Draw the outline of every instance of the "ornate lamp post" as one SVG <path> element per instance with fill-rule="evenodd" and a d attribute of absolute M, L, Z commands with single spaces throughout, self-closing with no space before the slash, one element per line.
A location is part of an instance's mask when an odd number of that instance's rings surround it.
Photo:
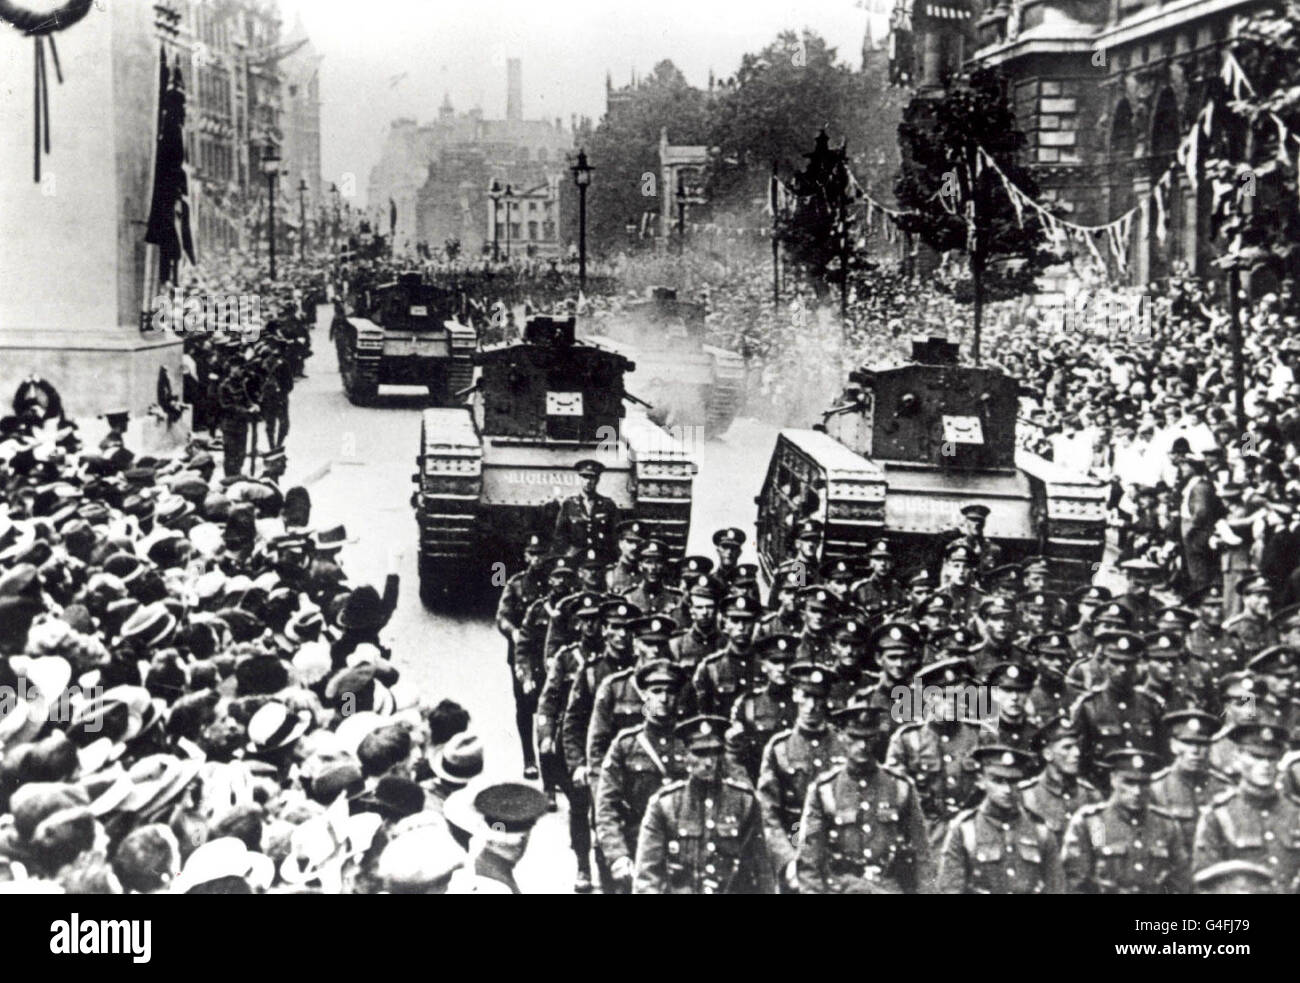
<path fill-rule="evenodd" d="M 493 231 L 492 258 L 494 263 L 499 261 L 499 240 L 500 236 L 499 207 L 503 191 L 500 182 L 494 178 L 488 192 L 488 196 L 492 202 L 492 227 Z"/>
<path fill-rule="evenodd" d="M 307 228 L 305 208 L 305 195 L 308 189 L 308 184 L 304 177 L 301 177 L 298 188 L 300 203 L 300 259 L 305 260 L 305 250 L 307 238 Z"/>
<path fill-rule="evenodd" d="M 268 141 L 262 156 L 262 170 L 267 179 L 268 191 L 268 227 L 269 273 L 272 280 L 276 279 L 275 204 L 275 182 L 278 175 L 281 161 L 278 151 L 274 144 Z"/>
<path fill-rule="evenodd" d="M 585 289 L 586 269 L 586 193 L 591 180 L 591 174 L 594 169 L 590 166 L 584 149 L 580 148 L 576 163 L 571 168 L 579 195 L 579 289 Z"/>

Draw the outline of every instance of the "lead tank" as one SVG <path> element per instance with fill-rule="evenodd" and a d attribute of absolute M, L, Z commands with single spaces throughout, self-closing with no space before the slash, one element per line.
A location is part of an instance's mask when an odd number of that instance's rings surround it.
<path fill-rule="evenodd" d="M 336 317 L 332 329 L 345 396 L 356 406 L 372 403 L 382 383 L 426 386 L 433 404 L 446 406 L 455 403 L 455 394 L 471 384 L 477 337 L 475 329 L 456 322 L 457 294 L 424 282 L 418 272 L 400 273 L 396 280 L 372 287 L 361 299 L 361 308 L 354 315 Z"/>
<path fill-rule="evenodd" d="M 652 415 L 663 424 L 676 428 L 689 426 L 702 428 L 706 437 L 723 434 L 735 418 L 743 398 L 745 366 L 740 354 L 705 344 L 705 305 L 679 300 L 674 289 L 655 286 L 646 297 L 628 302 L 621 311 L 610 314 L 594 330 L 591 340 L 634 359 L 638 367 L 633 382 L 653 403 Z"/>
<path fill-rule="evenodd" d="M 1016 446 L 1016 420 L 1021 387 L 1015 379 L 994 368 L 958 366 L 956 346 L 938 337 L 914 343 L 911 364 L 875 371 L 864 368 L 851 373 L 846 390 L 815 429 L 780 431 L 758 503 L 758 550 L 767 574 L 794 552 L 793 528 L 807 518 L 823 522 L 823 558 L 859 558 L 874 539 L 887 538 L 902 566 L 928 566 L 938 554 L 941 536 L 959 526 L 961 507 L 978 501 L 990 509 L 984 535 L 1002 547 L 1007 562 L 1039 554 L 1048 558 L 1052 583 L 1059 589 L 1089 581 L 1104 551 L 1106 486 L 1098 480 L 1071 471 Z"/>
<path fill-rule="evenodd" d="M 677 556 L 684 552 L 688 534 L 695 464 L 681 441 L 650 421 L 638 400 L 624 390 L 624 375 L 636 367 L 626 357 L 596 345 L 575 341 L 575 319 L 537 316 L 527 320 L 521 341 L 484 349 L 475 356 L 476 374 L 468 405 L 424 411 L 413 500 L 419 531 L 421 597 L 431 605 L 453 590 L 484 594 L 503 586 L 502 571 L 516 567 L 529 534 L 552 535 L 560 500 L 581 490 L 573 466 L 582 459 L 596 459 L 606 467 L 597 490 L 615 502 L 621 519 L 636 517 Z"/>

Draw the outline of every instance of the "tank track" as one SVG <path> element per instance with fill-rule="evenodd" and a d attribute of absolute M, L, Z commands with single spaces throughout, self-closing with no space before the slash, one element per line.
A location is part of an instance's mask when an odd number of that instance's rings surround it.
<path fill-rule="evenodd" d="M 709 392 L 706 407 L 706 433 L 710 436 L 719 436 L 727 430 L 739 412 L 744 398 L 745 374 L 745 363 L 739 354 L 711 346 L 704 346 L 704 350 L 714 358 L 714 383 Z"/>
<path fill-rule="evenodd" d="M 651 536 L 664 542 L 672 556 L 679 557 L 685 554 L 689 536 L 693 480 L 698 469 L 687 448 L 665 431 L 653 425 L 648 419 L 630 413 L 624 422 L 623 435 L 633 462 L 635 517 L 649 527 Z"/>
<path fill-rule="evenodd" d="M 452 575 L 452 571 L 472 558 L 475 540 L 475 528 L 482 491 L 482 448 L 470 414 L 463 408 L 426 409 L 422 419 L 420 470 L 415 500 L 420 536 L 420 565 L 422 593 L 434 586 L 426 581 Z"/>
<path fill-rule="evenodd" d="M 350 350 L 352 365 L 352 383 L 349 387 L 345 374 L 344 379 L 345 393 L 350 401 L 357 405 L 365 405 L 377 395 L 380 362 L 383 348 L 383 329 L 364 319 L 355 318 L 348 321 L 349 331 L 345 330 L 338 333 L 337 342 L 340 347 L 339 356 L 341 374 L 344 373 L 344 362 Z M 356 342 L 346 352 L 350 335 Z"/>
<path fill-rule="evenodd" d="M 447 371 L 447 386 L 449 396 L 453 398 L 456 392 L 467 388 L 472 384 L 474 372 L 473 355 L 477 347 L 477 333 L 474 328 L 462 325 L 457 322 L 449 321 L 445 325 L 448 332 L 451 361 Z"/>

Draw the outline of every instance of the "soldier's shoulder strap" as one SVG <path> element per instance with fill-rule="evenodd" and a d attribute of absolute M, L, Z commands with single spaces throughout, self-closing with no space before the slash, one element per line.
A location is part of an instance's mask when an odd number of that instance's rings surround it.
<path fill-rule="evenodd" d="M 1100 791 L 1096 786 L 1086 779 L 1080 777 L 1077 780 L 1078 786 L 1090 794 L 1101 795 Z"/>
<path fill-rule="evenodd" d="M 1018 788 L 1022 790 L 1027 790 L 1035 788 L 1038 786 L 1041 776 L 1034 776 L 1018 783 Z"/>
<path fill-rule="evenodd" d="M 1164 807 L 1152 804 L 1148 807 L 1151 813 L 1167 821 L 1167 822 L 1177 824 L 1178 818 L 1174 814 Z"/>
<path fill-rule="evenodd" d="M 644 730 L 644 724 L 638 724 L 619 730 L 611 743 L 610 747 L 621 742 L 635 741 Z"/>
<path fill-rule="evenodd" d="M 775 732 L 770 738 L 765 745 L 763 753 L 764 757 L 771 753 L 775 753 L 774 750 L 778 744 L 783 744 L 794 732 L 793 727 Z"/>
<path fill-rule="evenodd" d="M 653 802 L 681 791 L 687 786 L 687 779 L 678 779 L 661 785 L 653 794 L 651 800 Z"/>
<path fill-rule="evenodd" d="M 1027 816 L 1036 826 L 1040 827 L 1040 831 L 1045 828 L 1050 831 L 1050 827 L 1047 821 L 1039 812 L 1028 806 L 1022 803 L 1022 807 Z"/>
<path fill-rule="evenodd" d="M 1237 788 L 1231 788 L 1223 791 L 1213 797 L 1210 804 L 1214 807 L 1218 807 L 1226 804 L 1232 801 L 1237 795 Z"/>
<path fill-rule="evenodd" d="M 1151 775 L 1151 780 L 1153 783 L 1161 780 L 1169 775 L 1172 771 L 1172 764 L 1159 770 Z"/>
<path fill-rule="evenodd" d="M 1222 625 L 1225 630 L 1243 622 L 1250 617 L 1249 612 L 1242 611 L 1225 620 Z"/>
<path fill-rule="evenodd" d="M 977 850 L 975 821 L 978 807 L 971 807 L 957 813 L 953 820 L 953 824 L 959 829 L 963 846 L 967 854 L 974 855 Z"/>
<path fill-rule="evenodd" d="M 1229 786 L 1233 786 L 1233 780 L 1231 776 L 1217 768 L 1211 766 L 1207 769 L 1210 777 Z"/>
<path fill-rule="evenodd" d="M 1080 815 L 1089 816 L 1099 814 L 1105 807 L 1106 803 L 1100 802 L 1098 803 L 1091 803 L 1081 806 L 1078 811 Z"/>

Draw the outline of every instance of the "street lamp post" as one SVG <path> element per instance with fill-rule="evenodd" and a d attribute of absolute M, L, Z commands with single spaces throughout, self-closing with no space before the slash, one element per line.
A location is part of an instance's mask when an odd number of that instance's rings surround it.
<path fill-rule="evenodd" d="M 268 189 L 268 231 L 269 273 L 272 280 L 276 279 L 275 204 L 275 181 L 278 174 L 281 159 L 273 143 L 268 143 L 262 157 L 262 169 L 267 179 Z"/>
<path fill-rule="evenodd" d="M 679 256 L 683 255 L 685 235 L 685 214 L 687 198 L 683 177 L 679 174 L 676 195 L 678 214 L 678 250 Z"/>
<path fill-rule="evenodd" d="M 511 247 L 511 218 L 512 204 L 514 196 L 512 185 L 508 183 L 503 193 L 506 208 L 505 223 L 506 240 L 505 249 L 505 257 L 508 262 L 511 256 L 510 245 Z"/>
<path fill-rule="evenodd" d="M 340 192 L 336 183 L 332 183 L 330 187 L 330 191 L 334 199 L 334 217 L 332 229 L 331 246 L 336 266 L 338 257 L 338 239 L 340 223 Z"/>
<path fill-rule="evenodd" d="M 488 192 L 488 196 L 492 202 L 492 229 L 493 233 L 492 252 L 492 259 L 494 263 L 499 262 L 499 243 L 500 233 L 499 206 L 503 191 L 500 182 L 494 178 Z"/>
<path fill-rule="evenodd" d="M 586 271 L 586 193 L 591 180 L 591 172 L 595 169 L 590 166 L 584 149 L 580 148 L 575 165 L 571 168 L 579 194 L 579 290 L 585 289 Z"/>
<path fill-rule="evenodd" d="M 300 259 L 305 260 L 305 249 L 307 237 L 307 228 L 305 208 L 305 195 L 308 188 L 308 184 L 303 176 L 300 180 L 298 188 L 300 203 Z"/>

